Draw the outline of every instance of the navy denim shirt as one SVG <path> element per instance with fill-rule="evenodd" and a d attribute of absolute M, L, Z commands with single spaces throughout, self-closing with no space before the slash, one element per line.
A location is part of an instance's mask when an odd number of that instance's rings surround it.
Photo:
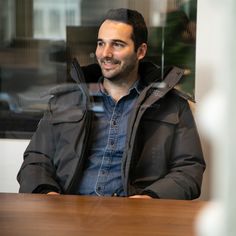
<path fill-rule="evenodd" d="M 91 137 L 88 157 L 86 161 L 82 179 L 79 186 L 78 194 L 85 195 L 111 196 L 114 194 L 121 196 L 125 195 L 123 188 L 121 176 L 121 165 L 123 152 L 125 145 L 128 120 L 133 107 L 142 89 L 141 83 L 138 80 L 129 91 L 129 94 L 123 97 L 117 102 L 116 102 L 107 94 L 100 82 L 100 91 L 99 91 L 102 101 L 103 111 L 95 113 L 90 137 Z"/>

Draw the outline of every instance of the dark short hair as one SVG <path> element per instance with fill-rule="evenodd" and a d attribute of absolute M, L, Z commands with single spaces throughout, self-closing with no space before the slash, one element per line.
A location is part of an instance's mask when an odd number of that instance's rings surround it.
<path fill-rule="evenodd" d="M 142 43 L 147 43 L 148 33 L 147 27 L 144 19 L 141 13 L 137 12 L 139 11 L 124 8 L 120 8 L 118 9 L 113 9 L 109 10 L 103 19 L 101 24 L 106 20 L 111 20 L 125 23 L 131 25 L 133 29 L 133 33 L 132 33 L 131 37 L 134 42 L 135 48 L 136 51 Z"/>

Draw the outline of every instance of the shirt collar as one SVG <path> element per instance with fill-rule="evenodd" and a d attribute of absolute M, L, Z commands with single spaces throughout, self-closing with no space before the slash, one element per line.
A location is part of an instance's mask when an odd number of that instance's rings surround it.
<path fill-rule="evenodd" d="M 136 81 L 135 82 L 131 87 L 130 86 L 129 93 L 133 90 L 135 90 L 140 96 L 140 94 L 144 88 L 145 87 L 144 84 L 143 84 L 141 79 L 140 79 Z M 98 81 L 98 83 L 100 90 L 103 94 L 109 95 L 105 89 L 103 85 L 104 78 L 102 77 L 100 77 Z"/>

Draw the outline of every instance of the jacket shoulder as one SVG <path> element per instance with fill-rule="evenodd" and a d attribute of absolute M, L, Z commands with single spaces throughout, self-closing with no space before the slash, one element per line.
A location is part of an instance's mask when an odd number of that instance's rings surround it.
<path fill-rule="evenodd" d="M 190 101 L 195 103 L 195 102 L 194 98 L 187 93 L 183 91 L 182 91 L 179 89 L 174 88 L 172 91 L 172 93 L 185 100 Z"/>

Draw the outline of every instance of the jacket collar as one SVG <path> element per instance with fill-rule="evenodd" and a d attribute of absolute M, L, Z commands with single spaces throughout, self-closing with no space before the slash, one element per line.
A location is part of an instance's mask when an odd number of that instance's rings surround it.
<path fill-rule="evenodd" d="M 140 83 L 146 87 L 150 87 L 155 88 L 159 90 L 163 88 L 163 86 L 166 87 L 164 94 L 171 89 L 173 89 L 179 82 L 183 75 L 184 70 L 176 67 L 165 67 L 162 72 L 160 67 L 153 63 L 149 61 L 141 61 L 139 65 L 139 72 L 141 79 Z M 71 76 L 73 80 L 79 83 L 83 82 L 90 83 L 97 83 L 99 79 L 102 75 L 101 71 L 100 66 L 96 63 L 81 67 L 75 58 L 72 63 Z M 179 90 L 177 93 L 186 99 L 190 99 L 186 94 Z M 79 69 L 79 74 L 78 72 Z"/>

